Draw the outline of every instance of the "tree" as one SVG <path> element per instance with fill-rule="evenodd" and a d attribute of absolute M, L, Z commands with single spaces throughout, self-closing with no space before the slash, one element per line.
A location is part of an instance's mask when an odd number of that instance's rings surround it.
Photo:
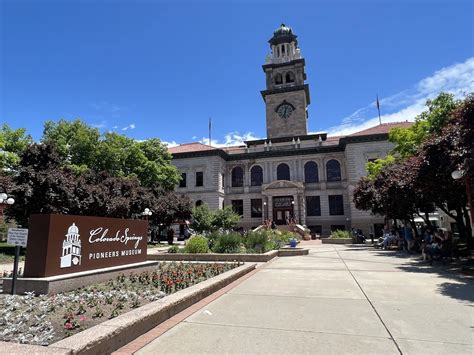
<path fill-rule="evenodd" d="M 209 209 L 208 204 L 202 204 L 202 205 L 194 207 L 192 211 L 192 222 L 191 227 L 198 233 L 209 232 L 213 230 L 212 224 L 213 218 L 213 213 Z"/>
<path fill-rule="evenodd" d="M 238 223 L 241 219 L 240 215 L 234 212 L 231 206 L 226 206 L 225 208 L 217 210 L 213 213 L 212 226 L 215 231 L 221 229 L 227 231 L 231 230 L 236 227 Z"/>
<path fill-rule="evenodd" d="M 0 129 L 0 171 L 5 171 L 9 172 L 15 169 L 20 160 L 20 156 L 32 142 L 31 136 L 26 134 L 26 129 L 22 128 L 14 130 L 10 128 L 7 124 L 3 124 Z"/>
<path fill-rule="evenodd" d="M 17 202 L 4 211 L 7 217 L 15 219 L 18 224 L 26 226 L 30 215 L 34 213 L 68 213 L 74 187 L 75 179 L 71 171 L 63 166 L 63 162 L 53 145 L 32 144 L 26 150 L 21 157 L 16 173 L 13 178 L 13 186 L 11 192 Z"/>
<path fill-rule="evenodd" d="M 234 212 L 230 206 L 228 206 L 223 209 L 218 210 L 214 211 L 210 211 L 209 207 L 205 204 L 194 207 L 192 214 L 192 228 L 199 233 L 208 232 L 214 232 L 220 230 L 228 231 L 233 229 L 237 225 L 240 220 L 240 215 Z"/>
<path fill-rule="evenodd" d="M 454 95 L 445 93 L 440 93 L 435 99 L 426 101 L 427 109 L 417 116 L 414 124 L 408 128 L 401 128 L 399 127 L 391 129 L 389 133 L 389 140 L 395 144 L 394 153 L 403 158 L 414 155 L 423 142 L 432 134 L 439 134 L 448 121 L 453 110 L 460 105 L 460 101 L 454 99 Z"/>
<path fill-rule="evenodd" d="M 173 190 L 180 177 L 177 170 L 171 163 L 171 155 L 168 151 L 166 146 L 161 143 L 159 139 L 151 139 L 143 141 L 138 141 L 114 132 L 100 133 L 98 129 L 91 127 L 79 120 L 71 121 L 61 120 L 56 123 L 50 121 L 46 122 L 42 139 L 43 143 L 56 145 L 59 154 L 67 163 L 73 171 L 80 172 L 91 170 L 96 172 L 107 171 L 111 176 L 120 177 L 137 177 L 143 186 L 151 186 L 158 183 L 164 190 Z"/>

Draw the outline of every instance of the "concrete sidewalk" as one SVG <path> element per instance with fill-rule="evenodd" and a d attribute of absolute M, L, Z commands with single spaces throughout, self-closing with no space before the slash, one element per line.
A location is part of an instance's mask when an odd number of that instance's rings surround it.
<path fill-rule="evenodd" d="M 371 353 L 402 354 L 473 354 L 474 304 L 474 284 L 471 280 L 443 272 L 442 268 L 425 266 L 414 259 L 392 251 L 381 251 L 359 246 L 313 245 L 308 256 L 279 258 L 228 292 L 139 350 L 138 354 L 332 354 L 348 353 L 365 354 Z"/>

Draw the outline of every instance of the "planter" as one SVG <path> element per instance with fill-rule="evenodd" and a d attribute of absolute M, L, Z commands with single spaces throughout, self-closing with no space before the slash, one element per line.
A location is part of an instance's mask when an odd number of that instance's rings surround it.
<path fill-rule="evenodd" d="M 352 238 L 325 238 L 321 239 L 323 244 L 352 244 L 353 242 Z"/>

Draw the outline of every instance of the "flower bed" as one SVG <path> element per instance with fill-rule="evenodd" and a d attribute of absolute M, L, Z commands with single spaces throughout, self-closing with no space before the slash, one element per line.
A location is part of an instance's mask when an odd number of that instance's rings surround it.
<path fill-rule="evenodd" d="M 175 292 L 237 267 L 240 263 L 162 263 L 156 271 L 137 274 L 121 275 L 110 281 L 69 292 L 55 295 L 47 295 L 36 297 L 32 294 L 22 296 L 0 295 L 0 341 L 9 341 L 30 344 L 47 345 L 131 310 Z"/>

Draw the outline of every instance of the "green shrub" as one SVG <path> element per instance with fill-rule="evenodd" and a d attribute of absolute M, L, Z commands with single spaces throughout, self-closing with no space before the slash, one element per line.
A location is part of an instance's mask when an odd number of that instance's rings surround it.
<path fill-rule="evenodd" d="M 351 235 L 349 231 L 337 230 L 333 231 L 332 231 L 330 235 L 330 238 L 337 239 L 344 239 L 351 238 Z"/>
<path fill-rule="evenodd" d="M 297 237 L 294 233 L 287 231 L 275 231 L 270 234 L 269 238 L 270 248 L 274 250 L 280 249 L 282 247 L 288 244 L 289 244 L 290 240 Z"/>
<path fill-rule="evenodd" d="M 214 239 L 214 243 L 212 249 L 213 252 L 218 253 L 238 253 L 240 250 L 242 241 L 241 234 L 234 232 L 227 234 L 223 234 L 218 237 Z"/>
<path fill-rule="evenodd" d="M 202 236 L 197 235 L 190 238 L 187 242 L 185 248 L 185 252 L 188 253 L 207 253 L 209 252 L 208 239 Z"/>
<path fill-rule="evenodd" d="M 168 250 L 168 253 L 179 253 L 181 252 L 180 248 L 176 245 L 171 246 Z"/>
<path fill-rule="evenodd" d="M 243 241 L 244 245 L 248 253 L 249 252 L 264 253 L 269 250 L 271 250 L 271 244 L 269 241 L 269 236 L 272 232 L 264 230 L 259 230 L 261 231 L 251 232 L 248 233 L 244 236 Z"/>

